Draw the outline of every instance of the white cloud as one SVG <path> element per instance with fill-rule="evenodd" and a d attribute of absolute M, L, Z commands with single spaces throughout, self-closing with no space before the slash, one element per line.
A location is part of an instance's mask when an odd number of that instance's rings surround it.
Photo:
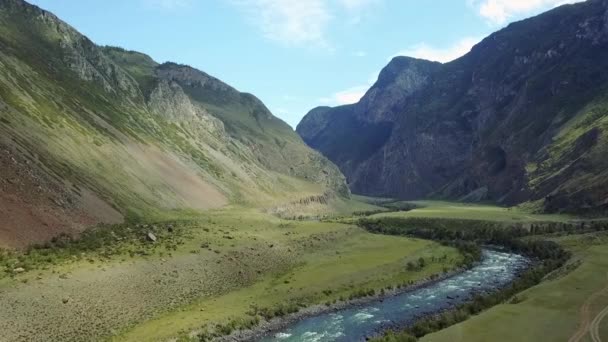
<path fill-rule="evenodd" d="M 570 3 L 580 2 L 584 0 L 468 0 L 469 5 L 475 8 L 481 16 L 485 18 L 490 22 L 494 24 L 503 24 L 508 20 L 514 16 L 529 14 L 535 11 L 542 10 Z"/>
<path fill-rule="evenodd" d="M 394 56 L 402 55 L 441 62 L 447 62 L 457 58 L 467 53 L 474 45 L 480 41 L 480 38 L 467 37 L 460 40 L 453 45 L 446 48 L 436 48 L 426 44 L 418 44 L 400 52 Z M 379 72 L 374 72 L 369 78 L 366 84 L 352 87 L 335 93 L 330 96 L 318 99 L 321 104 L 335 106 L 356 103 L 364 96 L 367 90 L 378 80 Z M 358 56 L 357 51 L 353 55 Z"/>
<path fill-rule="evenodd" d="M 353 52 L 353 56 L 358 57 L 365 57 L 367 56 L 367 52 L 365 51 L 360 50 L 358 51 Z"/>
<path fill-rule="evenodd" d="M 234 4 L 244 10 L 267 38 L 286 45 L 297 46 L 308 46 L 312 45 L 325 47 L 329 45 L 326 35 L 330 24 L 335 17 L 346 17 L 347 21 L 358 17 L 358 13 L 365 7 L 382 0 L 229 0 Z"/>
<path fill-rule="evenodd" d="M 399 52 L 394 56 L 406 56 L 444 63 L 454 60 L 469 52 L 474 45 L 478 43 L 481 39 L 476 37 L 466 37 L 447 47 L 437 47 L 424 43 L 417 44 Z"/>
<path fill-rule="evenodd" d="M 155 7 L 165 9 L 172 10 L 189 7 L 192 3 L 192 0 L 141 0 L 145 3 L 144 4 Z"/>
<path fill-rule="evenodd" d="M 325 0 L 309 0 L 305 1 L 295 0 L 237 0 L 236 3 L 245 9 L 252 17 L 255 23 L 262 31 L 267 38 L 288 45 L 296 45 L 311 44 L 326 45 L 325 31 L 332 17 Z"/>
<path fill-rule="evenodd" d="M 319 99 L 319 102 L 326 105 L 341 105 L 352 104 L 357 102 L 364 96 L 366 92 L 369 88 L 369 85 L 363 85 L 359 86 L 356 86 L 336 93 L 330 96 Z"/>

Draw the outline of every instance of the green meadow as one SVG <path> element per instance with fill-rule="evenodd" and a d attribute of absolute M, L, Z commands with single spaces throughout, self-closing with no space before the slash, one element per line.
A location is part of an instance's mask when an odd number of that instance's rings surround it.
<path fill-rule="evenodd" d="M 549 276 L 540 284 L 518 295 L 517 304 L 507 303 L 495 307 L 464 322 L 427 336 L 421 340 L 427 342 L 460 341 L 593 341 L 589 332 L 590 326 L 596 316 L 608 306 L 608 236 L 604 233 L 579 235 L 556 238 L 555 240 L 572 252 L 574 256 L 565 268 Z M 601 320 L 598 325 L 602 337 L 608 330 L 608 321 Z"/>
<path fill-rule="evenodd" d="M 44 341 L 49 340 L 75 341 L 100 338 L 113 341 L 196 341 L 205 337 L 219 336 L 254 327 L 272 318 L 285 316 L 313 306 L 323 307 L 405 286 L 455 268 L 462 263 L 463 257 L 456 249 L 418 238 L 372 234 L 355 224 L 363 211 L 372 214 L 368 219 L 401 218 L 408 222 L 439 222 L 443 225 L 465 227 L 468 222 L 487 222 L 507 228 L 529 224 L 573 221 L 571 216 L 535 214 L 523 208 L 506 208 L 434 201 L 399 202 L 357 198 L 347 201 L 334 202 L 315 212 L 324 219 L 288 220 L 256 208 L 232 207 L 199 213 L 174 213 L 169 219 L 143 224 L 125 224 L 99 227 L 77 239 L 59 240 L 22 252 L 3 253 L 3 276 L 0 280 L 0 302 L 5 310 L 0 311 L 0 327 L 8 340 Z M 423 341 L 513 341 L 564 340 L 576 333 L 582 319 L 581 308 L 590 296 L 607 286 L 608 235 L 601 233 L 578 235 L 556 235 L 534 238 L 553 239 L 575 255 L 563 268 L 551 274 L 537 286 L 517 295 L 517 300 L 496 306 L 457 325 L 424 337 Z M 608 295 L 601 295 L 588 307 L 589 323 L 608 303 Z M 408 270 L 407 263 L 426 259 L 426 266 L 420 270 Z M 26 272 L 14 273 L 9 265 L 22 265 Z M 605 323 L 599 322 L 598 331 L 606 331 Z M 416 207 L 408 211 L 390 211 L 406 207 Z M 152 242 L 147 232 L 153 232 L 156 240 Z M 580 341 L 590 340 L 587 333 Z"/>
<path fill-rule="evenodd" d="M 14 253 L 11 260 L 22 261 L 26 272 L 15 274 L 5 268 L 5 276 L 0 282 L 0 302 L 5 309 L 0 314 L 0 327 L 8 340 L 18 340 L 22 336 L 31 341 L 42 340 L 78 341 L 103 337 L 119 341 L 163 341 L 173 338 L 194 339 L 201 333 L 222 334 L 314 305 L 327 305 L 407 285 L 454 268 L 463 260 L 458 250 L 425 240 L 371 234 L 354 225 L 331 222 L 284 220 L 256 209 L 237 207 L 206 212 L 198 217 L 192 214 L 183 219 L 139 225 L 104 226 L 103 233 L 93 234 L 86 240 L 65 241 L 48 246 L 41 246 L 25 254 Z M 422 258 L 428 261 L 422 270 L 407 271 L 406 264 Z M 145 234 L 152 230 L 158 241 L 152 242 Z"/>
<path fill-rule="evenodd" d="M 377 214 L 376 217 L 391 217 L 452 219 L 475 220 L 501 222 L 506 224 L 519 223 L 542 222 L 561 222 L 573 219 L 573 217 L 566 215 L 537 214 L 530 210 L 524 207 L 499 207 L 494 205 L 474 204 L 427 200 L 425 201 L 392 202 L 388 206 L 397 206 L 404 203 L 415 207 L 414 210 L 399 212 L 392 212 Z"/>

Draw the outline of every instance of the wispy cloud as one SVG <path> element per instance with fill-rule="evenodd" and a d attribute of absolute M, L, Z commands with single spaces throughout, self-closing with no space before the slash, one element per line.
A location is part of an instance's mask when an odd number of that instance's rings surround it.
<path fill-rule="evenodd" d="M 369 85 L 360 85 L 362 86 L 357 86 L 341 91 L 337 92 L 330 96 L 319 99 L 319 102 L 326 105 L 341 105 L 352 104 L 358 102 L 365 94 L 369 87 Z"/>
<path fill-rule="evenodd" d="M 307 44 L 326 45 L 325 32 L 329 23 L 332 18 L 328 6 L 324 0 L 309 0 L 305 1 L 295 0 L 237 0 L 233 2 L 245 10 L 262 32 L 266 38 L 288 45 L 302 45 Z"/>
<path fill-rule="evenodd" d="M 371 73 L 368 79 L 366 84 L 363 84 L 346 89 L 335 93 L 330 96 L 319 99 L 319 102 L 324 105 L 332 105 L 330 106 L 351 104 L 359 102 L 360 100 L 365 94 L 372 86 L 377 80 L 380 72 Z"/>
<path fill-rule="evenodd" d="M 479 42 L 482 39 L 478 37 L 466 37 L 459 40 L 451 45 L 443 47 L 438 47 L 425 43 L 417 44 L 399 52 L 394 56 L 406 56 L 444 63 L 457 59 L 470 51 L 473 46 Z"/>
<path fill-rule="evenodd" d="M 488 20 L 491 24 L 503 24 L 513 17 L 519 15 L 529 14 L 533 12 L 571 3 L 580 2 L 584 0 L 467 0 L 469 5 L 477 10 L 480 15 Z"/>
<path fill-rule="evenodd" d="M 266 38 L 290 46 L 308 46 L 327 47 L 331 45 L 327 36 L 329 26 L 336 17 L 346 17 L 350 19 L 358 17 L 358 12 L 368 5 L 383 0 L 260 0 L 231 0 L 231 2 L 244 11 L 261 31 Z"/>
<path fill-rule="evenodd" d="M 473 46 L 481 40 L 481 38 L 475 37 L 466 37 L 447 47 L 435 47 L 425 43 L 417 44 L 400 52 L 392 57 L 401 55 L 441 62 L 448 62 L 457 58 L 469 52 Z M 365 94 L 370 87 L 376 82 L 379 73 L 377 72 L 370 75 L 367 84 L 355 86 L 335 93 L 330 96 L 319 99 L 319 102 L 325 105 L 343 105 L 357 103 Z"/>

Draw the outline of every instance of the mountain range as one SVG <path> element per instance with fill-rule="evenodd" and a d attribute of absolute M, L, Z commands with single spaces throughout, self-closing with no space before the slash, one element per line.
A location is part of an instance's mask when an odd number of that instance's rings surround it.
<path fill-rule="evenodd" d="M 92 225 L 164 217 L 176 211 L 203 210 L 235 205 L 271 206 L 301 197 L 327 194 L 348 197 L 349 193 L 342 175 L 335 165 L 305 145 L 291 127 L 276 117 L 253 95 L 240 92 L 212 76 L 188 66 L 172 63 L 159 64 L 145 54 L 114 47 L 98 46 L 54 15 L 22 0 L 0 0 L 0 217 L 0 246 L 17 246 L 46 240 L 60 233 L 74 233 Z"/>
<path fill-rule="evenodd" d="M 346 177 L 352 191 L 360 194 L 407 199 L 426 198 L 455 199 L 474 202 L 485 201 L 508 205 L 526 203 L 536 209 L 551 212 L 597 213 L 608 210 L 608 0 L 590 0 L 585 2 L 562 6 L 535 17 L 514 23 L 484 39 L 463 57 L 444 64 L 406 57 L 396 57 L 382 70 L 377 81 L 357 104 L 334 107 L 318 107 L 309 112 L 297 127 L 297 131 L 308 144 L 337 164 Z"/>

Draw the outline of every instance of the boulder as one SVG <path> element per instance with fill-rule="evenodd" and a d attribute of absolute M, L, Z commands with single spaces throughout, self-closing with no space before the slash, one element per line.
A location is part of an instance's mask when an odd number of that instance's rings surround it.
<path fill-rule="evenodd" d="M 157 237 L 151 232 L 150 231 L 147 235 L 147 239 L 152 242 L 156 242 L 157 241 Z"/>

